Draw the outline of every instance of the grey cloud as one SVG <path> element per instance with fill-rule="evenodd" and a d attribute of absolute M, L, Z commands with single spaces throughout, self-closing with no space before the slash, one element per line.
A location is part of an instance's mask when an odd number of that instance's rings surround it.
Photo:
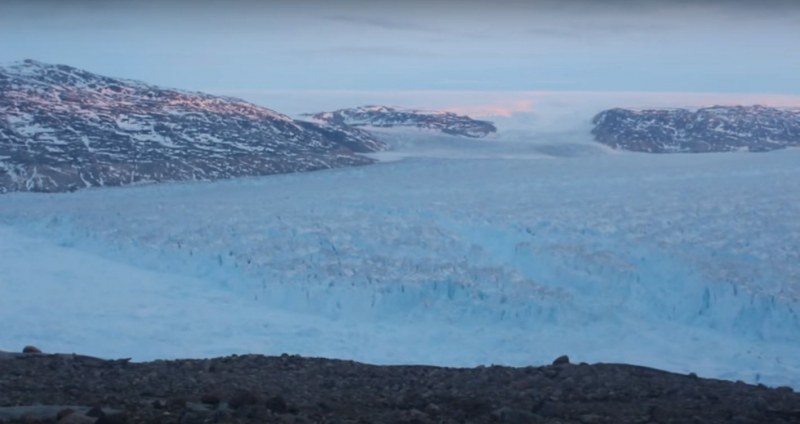
<path fill-rule="evenodd" d="M 782 29 L 800 21 L 800 0 L 762 0 L 757 3 L 747 0 L 461 0 L 456 7 L 443 0 L 407 0 L 403 2 L 372 0 L 341 0 L 334 2 L 319 0 L 226 0 L 0 0 L 0 25 L 29 30 L 93 30 L 106 33 L 129 27 L 143 28 L 166 27 L 207 27 L 211 31 L 229 32 L 249 30 L 254 33 L 267 33 L 271 27 L 265 22 L 278 20 L 299 31 L 308 32 L 319 26 L 319 31 L 349 33 L 360 28 L 387 37 L 401 36 L 406 33 L 423 37 L 434 43 L 489 39 L 507 34 L 506 29 L 519 30 L 518 35 L 555 39 L 610 39 L 620 35 L 661 34 L 694 25 L 696 29 L 708 22 L 724 22 L 730 26 L 739 23 L 780 23 Z M 422 55 L 422 52 L 396 51 L 396 55 Z M 367 54 L 365 49 L 351 54 Z M 383 50 L 375 49 L 375 54 L 382 54 Z"/>
<path fill-rule="evenodd" d="M 306 49 L 290 52 L 291 54 L 304 56 L 308 54 L 321 55 L 339 55 L 354 56 L 377 57 L 383 56 L 390 57 L 413 57 L 426 58 L 439 57 L 440 55 L 420 49 L 395 46 L 338 46 L 338 47 Z"/>
<path fill-rule="evenodd" d="M 623 10 L 632 11 L 646 11 L 670 9 L 676 10 L 685 9 L 689 7 L 709 7 L 738 10 L 787 9 L 800 10 L 800 4 L 795 0 L 763 0 L 756 2 L 749 0 L 605 0 L 601 1 L 595 0 L 535 0 L 526 2 L 513 2 L 518 5 L 528 4 L 534 7 L 567 10 L 576 10 L 581 9 L 619 11 Z"/>
<path fill-rule="evenodd" d="M 308 14 L 327 15 L 331 19 L 391 30 L 435 31 L 435 29 L 414 22 L 413 17 L 424 14 L 443 19 L 468 15 L 479 17 L 485 13 L 513 16 L 526 13 L 557 12 L 588 16 L 594 13 L 619 14 L 690 11 L 699 8 L 709 8 L 731 13 L 745 12 L 760 15 L 778 15 L 800 11 L 800 1 L 794 0 L 664 0 L 462 0 L 456 3 L 451 0 L 407 0 L 403 1 L 359 0 L 272 0 L 266 1 L 248 0 L 125 0 L 0 0 L 0 12 L 7 7 L 23 6 L 29 9 L 38 9 L 45 13 L 57 13 L 67 10 L 100 11 L 119 10 L 143 10 L 147 13 L 206 12 L 239 10 L 241 14 L 267 14 L 288 10 L 301 11 Z"/>
<path fill-rule="evenodd" d="M 392 19 L 379 16 L 363 16 L 338 14 L 336 15 L 327 16 L 328 19 L 357 25 L 390 30 L 413 31 L 435 33 L 439 32 L 438 30 L 413 22 Z"/>
<path fill-rule="evenodd" d="M 642 33 L 667 32 L 676 29 L 678 25 L 671 25 L 664 22 L 644 24 L 619 21 L 612 22 L 608 21 L 599 21 L 597 22 L 565 23 L 558 26 L 554 25 L 544 25 L 534 27 L 528 30 L 529 34 L 535 36 L 558 38 L 574 38 L 592 36 L 623 35 Z"/>

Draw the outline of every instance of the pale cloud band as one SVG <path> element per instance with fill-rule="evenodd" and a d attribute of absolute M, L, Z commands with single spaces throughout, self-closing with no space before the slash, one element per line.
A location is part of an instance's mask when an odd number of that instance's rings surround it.
<path fill-rule="evenodd" d="M 142 80 L 159 85 L 198 90 L 208 87 L 302 90 L 315 89 L 383 90 L 572 91 L 637 91 L 775 93 L 800 94 L 800 55 L 794 54 L 800 34 L 800 2 L 783 0 L 744 1 L 718 0 L 467 0 L 456 3 L 442 0 L 379 1 L 345 0 L 333 2 L 318 0 L 274 1 L 236 0 L 133 1 L 113 0 L 3 0 L 0 4 L 0 40 L 15 40 L 0 48 L 0 63 L 27 58 L 67 64 L 108 75 Z"/>
<path fill-rule="evenodd" d="M 405 90 L 399 91 L 375 90 L 236 90 L 208 89 L 213 93 L 238 97 L 294 115 L 305 113 L 371 104 L 378 104 L 419 109 L 451 111 L 478 117 L 509 117 L 516 114 L 557 113 L 561 111 L 572 114 L 583 114 L 586 119 L 603 109 L 615 107 L 640 108 L 695 108 L 719 105 L 757 105 L 800 108 L 800 95 L 790 95 L 747 93 L 649 92 L 601 91 L 470 91 L 440 90 Z"/>

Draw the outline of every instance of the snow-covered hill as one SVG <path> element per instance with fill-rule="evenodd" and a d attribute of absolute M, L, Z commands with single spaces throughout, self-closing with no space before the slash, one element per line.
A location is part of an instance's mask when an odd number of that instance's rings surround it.
<path fill-rule="evenodd" d="M 470 117 L 449 112 L 424 111 L 372 105 L 338 110 L 329 112 L 322 112 L 311 115 L 314 120 L 341 127 L 364 127 L 385 128 L 400 127 L 434 131 L 438 133 L 475 138 L 481 138 L 498 131 L 491 122 L 472 119 Z"/>
<path fill-rule="evenodd" d="M 800 145 L 800 109 L 782 109 L 760 106 L 716 106 L 692 111 L 684 109 L 660 110 L 644 110 L 612 109 L 601 112 L 594 119 L 595 126 L 592 132 L 598 142 L 620 149 L 652 153 L 744 151 L 767 151 Z"/>
<path fill-rule="evenodd" d="M 385 145 L 360 129 L 299 121 L 271 110 L 238 99 L 162 88 L 134 81 L 106 77 L 64 65 L 53 65 L 27 60 L 0 69 L 0 193 L 10 191 L 66 191 L 84 187 L 121 185 L 145 182 L 187 180 L 212 180 L 232 177 L 302 171 L 373 163 L 372 159 L 356 154 L 381 150 Z"/>

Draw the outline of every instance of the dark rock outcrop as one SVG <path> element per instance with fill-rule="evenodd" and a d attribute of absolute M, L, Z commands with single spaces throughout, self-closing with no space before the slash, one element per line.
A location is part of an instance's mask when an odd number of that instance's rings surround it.
<path fill-rule="evenodd" d="M 22 353 L 27 354 L 41 354 L 42 352 L 40 349 L 36 347 L 31 345 L 28 345 L 23 348 Z"/>
<path fill-rule="evenodd" d="M 800 110 L 771 108 L 762 106 L 715 106 L 692 111 L 684 109 L 662 110 L 644 110 L 612 109 L 601 112 L 593 119 L 594 127 L 592 133 L 597 141 L 614 148 L 632 151 L 656 153 L 689 153 L 743 151 L 759 152 L 779 149 L 800 145 Z"/>
<path fill-rule="evenodd" d="M 52 65 L 29 60 L 0 68 L 0 193 L 11 191 L 67 191 L 86 187 L 123 185 L 150 182 L 218 179 L 371 164 L 373 160 L 358 154 L 382 149 L 386 146 L 366 132 L 353 128 L 299 121 L 266 108 L 233 98 L 162 88 L 134 81 L 106 77 L 63 65 Z"/>

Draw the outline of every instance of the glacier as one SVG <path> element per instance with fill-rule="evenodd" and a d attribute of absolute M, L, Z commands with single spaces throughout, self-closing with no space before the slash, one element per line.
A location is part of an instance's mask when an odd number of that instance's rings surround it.
<path fill-rule="evenodd" d="M 286 353 L 351 359 L 378 364 L 429 364 L 455 366 L 544 364 L 565 353 L 577 362 L 624 362 L 717 378 L 800 388 L 800 189 L 800 149 L 758 154 L 653 155 L 602 151 L 589 143 L 527 144 L 501 141 L 448 151 L 446 139 L 435 141 L 432 149 L 397 138 L 412 150 L 385 153 L 390 160 L 373 166 L 212 182 L 173 183 L 53 194 L 12 193 L 0 196 L 0 297 L 0 351 L 35 344 L 46 350 L 142 360 L 249 353 Z"/>

